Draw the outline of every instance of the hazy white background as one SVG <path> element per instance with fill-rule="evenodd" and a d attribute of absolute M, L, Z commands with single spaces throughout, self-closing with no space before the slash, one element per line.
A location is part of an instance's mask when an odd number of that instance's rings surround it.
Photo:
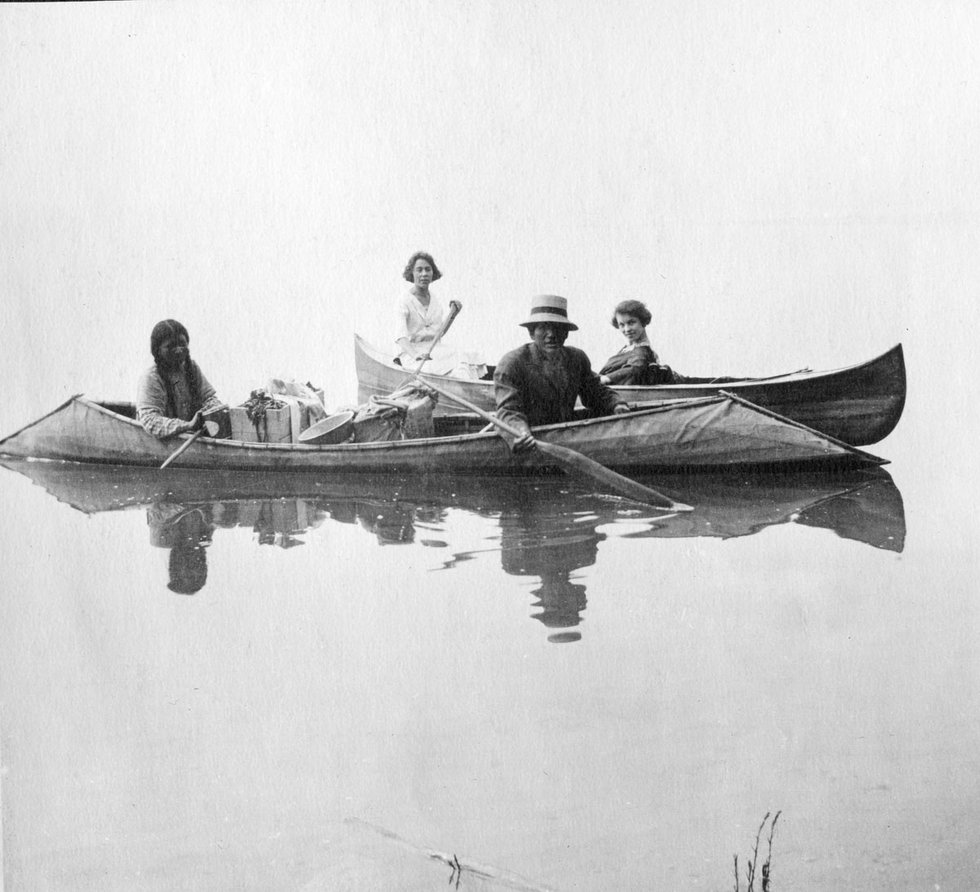
<path fill-rule="evenodd" d="M 706 864 L 700 888 L 723 888 L 730 853 L 768 807 L 787 808 L 786 851 L 813 888 L 839 888 L 843 871 L 855 888 L 873 888 L 884 870 L 919 887 L 970 888 L 976 880 L 977 280 L 980 279 L 980 7 L 976 2 L 151 2 L 0 4 L 0 436 L 10 433 L 76 392 L 130 399 L 149 359 L 149 330 L 162 317 L 187 324 L 192 349 L 221 395 L 231 403 L 274 373 L 327 386 L 328 403 L 354 398 L 353 332 L 390 344 L 401 270 L 412 250 L 432 251 L 445 277 L 433 287 L 464 304 L 454 340 L 495 357 L 527 337 L 517 325 L 539 291 L 564 293 L 581 328 L 572 340 L 599 361 L 620 346 L 608 314 L 626 296 L 646 299 L 655 315 L 652 337 L 664 360 L 683 372 L 770 374 L 804 366 L 836 367 L 871 357 L 901 341 L 909 369 L 909 402 L 897 432 L 872 450 L 888 457 L 905 502 L 907 545 L 900 556 L 853 544 L 834 549 L 812 532 L 789 526 L 737 542 L 606 543 L 588 575 L 590 644 L 534 651 L 538 664 L 516 659 L 535 632 L 525 590 L 502 584 L 495 557 L 464 565 L 457 577 L 422 574 L 416 551 L 379 550 L 357 564 L 355 529 L 331 525 L 316 549 L 290 551 L 292 578 L 318 579 L 336 561 L 341 592 L 361 585 L 402 611 L 404 586 L 445 586 L 422 612 L 379 624 L 376 651 L 352 619 L 360 599 L 337 598 L 340 621 L 300 586 L 272 587 L 268 606 L 257 583 L 274 571 L 245 530 L 210 549 L 212 585 L 196 610 L 219 606 L 235 621 L 189 623 L 172 600 L 160 600 L 165 555 L 150 552 L 141 516 L 102 516 L 94 522 L 7 473 L 0 521 L 8 621 L 4 828 L 11 877 L 80 864 L 59 833 L 100 867 L 146 851 L 101 841 L 117 823 L 163 863 L 186 857 L 186 876 L 199 876 L 195 832 L 208 825 L 211 793 L 245 828 L 237 837 L 255 863 L 273 863 L 253 847 L 281 805 L 293 826 L 319 832 L 324 803 L 309 798 L 336 764 L 325 760 L 310 785 L 304 732 L 266 756 L 232 761 L 234 783 L 208 768 L 243 740 L 222 699 L 180 720 L 128 687 L 136 664 L 149 663 L 152 693 L 192 686 L 213 660 L 231 667 L 228 703 L 262 703 L 279 716 L 278 699 L 262 694 L 282 663 L 271 645 L 263 662 L 237 655 L 253 619 L 256 630 L 301 618 L 388 660 L 357 675 L 363 699 L 337 684 L 339 705 L 362 704 L 385 735 L 393 722 L 418 749 L 392 742 L 381 771 L 366 775 L 368 806 L 411 839 L 445 841 L 504 865 L 547 868 L 561 878 L 630 874 L 630 856 L 684 864 L 686 847 Z M 517 630 L 493 619 L 487 690 L 509 715 L 507 760 L 497 797 L 468 817 L 445 784 L 439 698 L 420 739 L 407 688 L 419 678 L 432 692 L 479 636 L 450 625 L 459 611 L 474 624 L 518 596 Z M 665 680 L 667 758 L 655 772 L 609 740 L 624 715 L 655 728 L 660 716 L 636 709 L 636 689 Z M 720 686 L 705 669 L 730 644 L 736 651 L 744 613 L 789 629 L 792 606 L 809 618 L 796 638 L 778 637 L 773 646 L 788 676 L 786 687 L 770 685 L 770 653 L 742 646 L 738 672 L 722 669 Z M 535 794 L 552 755 L 594 754 L 596 795 L 551 792 L 560 821 L 540 828 Z M 329 701 L 332 679 L 300 648 L 281 712 L 298 727 L 309 710 L 314 740 L 336 734 L 330 710 L 315 712 L 308 689 Z M 612 806 L 610 790 L 640 776 L 647 808 L 631 832 L 626 859 L 605 818 L 599 839 L 574 805 Z M 474 785 L 469 757 L 495 742 L 468 693 L 450 699 L 465 721 L 445 723 L 460 778 Z M 546 711 L 544 724 L 520 727 L 523 691 L 528 704 L 558 691 L 572 701 L 581 677 L 609 693 L 588 702 L 572 735 Z M 608 655 L 623 653 L 615 612 L 634 608 L 632 656 L 642 668 L 619 696 Z M 198 660 L 171 677 L 171 641 L 153 623 L 185 633 Z M 201 768 L 175 777 L 174 794 L 145 780 L 180 756 Z M 803 730 L 779 773 L 775 717 Z M 389 779 L 423 777 L 424 821 Z M 727 769 L 728 726 L 744 729 L 746 756 Z M 131 779 L 158 809 L 131 824 Z M 210 596 L 239 577 L 256 591 L 225 603 Z M 501 598 L 473 598 L 472 618 L 455 596 L 497 584 Z M 535 666 L 514 688 L 501 686 L 499 667 Z M 895 776 L 885 808 L 864 777 Z M 343 739 L 335 773 L 354 788 Z"/>
<path fill-rule="evenodd" d="M 599 361 L 620 345 L 606 318 L 618 298 L 646 299 L 655 313 L 652 336 L 665 361 L 688 373 L 774 373 L 803 366 L 834 367 L 867 358 L 902 340 L 906 345 L 913 403 L 925 366 L 944 368 L 938 415 L 962 406 L 973 383 L 980 210 L 980 85 L 977 74 L 980 8 L 973 2 L 702 2 L 360 2 L 3 4 L 0 16 L 0 285 L 5 311 L 0 432 L 8 433 L 75 392 L 129 399 L 149 356 L 148 331 L 159 318 L 180 318 L 191 331 L 192 350 L 223 397 L 236 403 L 273 373 L 323 382 L 334 405 L 354 398 L 352 333 L 390 343 L 401 269 L 413 249 L 431 250 L 445 275 L 434 291 L 464 304 L 453 338 L 494 358 L 526 337 L 517 325 L 537 291 L 565 293 L 581 330 L 573 340 Z"/>

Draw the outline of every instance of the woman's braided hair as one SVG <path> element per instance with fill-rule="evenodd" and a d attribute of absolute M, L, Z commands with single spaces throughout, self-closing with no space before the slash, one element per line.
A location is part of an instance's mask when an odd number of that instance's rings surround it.
<path fill-rule="evenodd" d="M 166 339 L 176 339 L 182 336 L 189 342 L 189 335 L 185 326 L 176 320 L 169 319 L 157 323 L 152 330 L 150 343 L 151 351 L 158 372 L 165 388 L 167 399 L 167 417 L 177 417 L 176 399 L 170 379 L 169 370 L 165 368 L 161 361 L 160 349 Z M 188 358 L 187 371 L 191 402 L 195 410 L 200 407 L 200 386 L 199 373 L 196 365 Z"/>

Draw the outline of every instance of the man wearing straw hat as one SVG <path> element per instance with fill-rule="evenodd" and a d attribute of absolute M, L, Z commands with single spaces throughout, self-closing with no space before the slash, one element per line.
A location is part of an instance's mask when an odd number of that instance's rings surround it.
<path fill-rule="evenodd" d="M 535 447 L 535 441 L 530 432 L 530 427 L 572 421 L 576 400 L 580 398 L 584 406 L 597 415 L 627 413 L 627 404 L 593 372 L 588 357 L 582 350 L 564 345 L 569 332 L 578 329 L 568 318 L 566 298 L 555 295 L 540 295 L 532 299 L 531 315 L 521 325 L 529 330 L 531 342 L 504 355 L 494 372 L 495 394 L 498 417 L 522 431 L 522 436 L 514 441 L 511 448 L 517 452 Z"/>

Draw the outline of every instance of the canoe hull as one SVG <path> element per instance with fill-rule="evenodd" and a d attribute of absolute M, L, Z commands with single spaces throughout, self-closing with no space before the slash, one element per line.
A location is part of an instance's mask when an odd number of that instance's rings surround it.
<path fill-rule="evenodd" d="M 869 445 L 884 439 L 896 426 L 903 412 L 906 395 L 906 374 L 902 346 L 898 345 L 882 355 L 865 363 L 838 370 L 821 372 L 800 372 L 763 380 L 748 380 L 719 384 L 692 384 L 613 388 L 632 406 L 648 406 L 671 400 L 701 398 L 714 394 L 721 387 L 752 402 L 855 446 Z M 355 335 L 355 362 L 361 400 L 371 395 L 390 393 L 406 380 L 407 372 Z M 430 379 L 440 387 L 489 411 L 495 409 L 492 382 L 428 375 L 422 372 L 421 379 Z M 436 411 L 445 414 L 464 413 L 447 401 L 441 401 Z"/>
<path fill-rule="evenodd" d="M 606 466 L 628 471 L 814 464 L 884 464 L 884 460 L 739 400 L 720 395 L 704 399 L 674 402 L 632 413 L 537 428 L 537 437 L 579 452 Z M 455 474 L 488 473 L 525 474 L 558 469 L 540 452 L 515 457 L 497 433 L 490 432 L 401 441 L 323 446 L 251 443 L 200 437 L 176 461 L 183 468 L 340 473 Z M 0 442 L 0 454 L 116 465 L 159 466 L 188 435 L 162 441 L 146 433 L 136 421 L 116 410 L 126 404 L 101 404 L 79 396 Z"/>

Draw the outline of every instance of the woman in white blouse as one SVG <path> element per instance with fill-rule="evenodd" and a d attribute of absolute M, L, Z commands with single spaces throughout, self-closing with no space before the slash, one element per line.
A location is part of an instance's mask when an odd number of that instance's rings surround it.
<path fill-rule="evenodd" d="M 426 360 L 426 371 L 438 374 L 448 373 L 456 363 L 454 351 L 439 345 L 430 356 L 433 342 L 445 319 L 445 310 L 439 299 L 430 293 L 429 286 L 442 275 L 431 255 L 420 251 L 412 255 L 403 272 L 403 278 L 412 284 L 398 302 L 398 334 L 396 341 L 399 351 L 396 361 L 410 369 L 415 367 L 420 361 Z"/>

